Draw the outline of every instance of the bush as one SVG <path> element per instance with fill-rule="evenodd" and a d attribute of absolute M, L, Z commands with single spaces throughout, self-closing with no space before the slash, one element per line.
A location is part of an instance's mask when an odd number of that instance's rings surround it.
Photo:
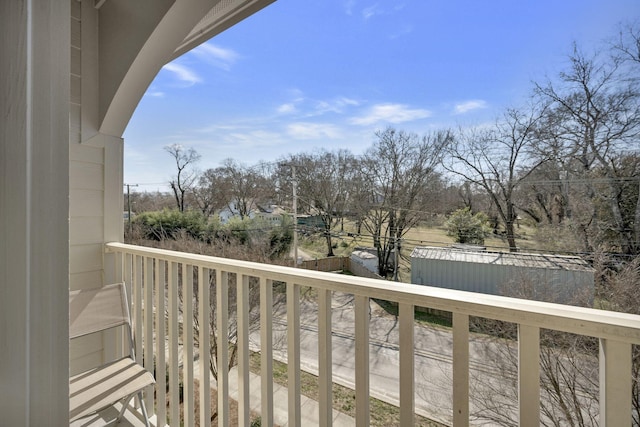
<path fill-rule="evenodd" d="M 453 238 L 457 243 L 476 244 L 483 245 L 485 239 L 490 233 L 491 229 L 489 223 L 487 215 L 481 212 L 472 214 L 469 207 L 457 210 L 451 214 L 445 223 L 447 231 L 447 235 Z"/>
<path fill-rule="evenodd" d="M 205 240 L 209 238 L 211 231 L 208 226 L 207 221 L 202 214 L 196 211 L 181 212 L 177 210 L 173 210 L 165 209 L 165 210 L 153 212 L 145 212 L 140 214 L 134 218 L 133 223 L 138 227 L 145 238 L 158 241 L 166 239 L 175 239 L 179 234 L 184 233 L 195 239 Z"/>

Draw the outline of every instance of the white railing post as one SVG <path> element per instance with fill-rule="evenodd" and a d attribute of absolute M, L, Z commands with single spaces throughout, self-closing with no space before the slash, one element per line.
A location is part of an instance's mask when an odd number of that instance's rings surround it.
<path fill-rule="evenodd" d="M 156 355 L 155 359 L 156 369 L 156 403 L 157 425 L 158 427 L 166 425 L 166 347 L 165 336 L 166 338 L 165 321 L 165 268 L 166 262 L 157 258 L 155 261 L 155 289 L 156 295 L 155 311 L 156 317 L 155 321 L 156 325 L 155 332 Z"/>
<path fill-rule="evenodd" d="M 539 350 L 540 334 L 540 329 L 536 327 L 518 324 L 518 380 L 519 424 L 520 426 L 536 425 L 540 425 L 540 354 Z"/>
<path fill-rule="evenodd" d="M 399 391 L 400 409 L 400 426 L 414 426 L 415 399 L 414 376 L 414 312 L 415 308 L 412 304 L 400 303 L 399 306 L 399 371 L 400 387 Z"/>
<path fill-rule="evenodd" d="M 287 309 L 287 345 L 288 391 L 288 424 L 291 426 L 300 427 L 301 423 L 301 403 L 300 364 L 300 286 L 294 283 L 287 283 L 287 295 L 286 299 Z"/>
<path fill-rule="evenodd" d="M 319 425 L 323 427 L 330 427 L 332 424 L 332 417 L 333 413 L 332 404 L 332 344 L 331 291 L 322 289 L 318 289 L 318 355 L 319 375 L 318 379 L 319 391 Z"/>
<path fill-rule="evenodd" d="M 365 427 L 369 426 L 370 420 L 369 398 L 370 394 L 369 379 L 369 336 L 370 306 L 369 298 L 365 296 L 355 295 L 355 374 L 356 408 L 356 427 Z"/>
<path fill-rule="evenodd" d="M 249 366 L 249 276 L 245 275 L 237 275 L 236 279 L 237 283 L 237 345 L 238 351 L 237 355 L 238 359 L 237 369 L 238 377 L 238 425 L 246 427 L 250 426 L 250 407 Z"/>
<path fill-rule="evenodd" d="M 154 373 L 153 323 L 153 294 L 154 272 L 154 259 L 150 257 L 145 257 L 144 293 L 144 367 L 150 372 Z M 149 416 L 155 415 L 154 395 L 153 388 L 151 385 L 145 394 L 145 405 Z"/>
<path fill-rule="evenodd" d="M 192 265 L 182 264 L 183 286 L 183 311 L 183 397 L 184 427 L 190 427 L 195 425 L 194 408 L 194 354 L 193 299 L 193 275 L 194 271 Z"/>
<path fill-rule="evenodd" d="M 452 362 L 453 382 L 453 427 L 469 426 L 469 316 L 458 312 L 453 312 L 453 358 Z"/>
<path fill-rule="evenodd" d="M 217 340 L 217 378 L 218 410 L 218 425 L 221 427 L 229 427 L 229 388 L 228 355 L 229 343 L 227 331 L 229 327 L 228 322 L 228 292 L 229 278 L 228 273 L 217 269 L 216 272 L 216 324 L 217 332 L 216 336 Z"/>
<path fill-rule="evenodd" d="M 274 420 L 273 413 L 274 415 L 273 406 L 274 402 L 273 395 L 273 336 L 272 332 L 273 326 L 273 281 L 260 276 L 260 324 L 261 374 L 261 425 L 267 427 L 273 427 Z"/>
<path fill-rule="evenodd" d="M 599 363 L 600 367 L 600 426 L 604 427 L 625 426 L 630 426 L 632 413 L 631 400 L 632 381 L 631 345 L 627 343 L 606 339 L 600 339 Z"/>
<path fill-rule="evenodd" d="M 143 257 L 136 254 L 135 258 L 133 280 L 132 316 L 135 344 L 135 355 L 138 362 L 143 362 L 143 297 L 142 299 L 143 291 Z"/>
<path fill-rule="evenodd" d="M 198 291 L 198 297 L 199 351 L 199 382 L 200 426 L 210 425 L 211 421 L 211 411 L 210 358 L 210 306 L 210 270 L 200 266 L 198 272 L 198 278 L 199 282 Z"/>
<path fill-rule="evenodd" d="M 179 385 L 179 318 L 178 295 L 178 266 L 176 262 L 170 262 L 168 266 L 168 324 L 169 368 L 169 425 L 180 425 Z"/>

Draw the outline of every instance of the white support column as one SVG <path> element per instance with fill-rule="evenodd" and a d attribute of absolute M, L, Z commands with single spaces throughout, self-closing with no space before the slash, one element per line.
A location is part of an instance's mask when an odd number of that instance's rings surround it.
<path fill-rule="evenodd" d="M 456 427 L 469 425 L 469 315 L 453 312 L 453 364 L 452 368 L 453 372 L 453 425 Z"/>
<path fill-rule="evenodd" d="M 518 382 L 519 392 L 518 396 L 519 404 L 519 426 L 540 425 L 540 355 L 539 351 L 540 331 L 538 327 L 519 324 L 518 327 Z"/>
<path fill-rule="evenodd" d="M 216 285 L 217 290 L 216 297 L 216 325 L 218 333 L 217 336 L 218 341 L 217 346 L 217 364 L 218 368 L 217 383 L 218 405 L 218 425 L 222 427 L 229 427 L 229 396 L 228 349 L 229 345 L 228 340 L 224 331 L 228 331 L 228 290 L 229 278 L 228 273 L 218 269 L 216 272 Z"/>
<path fill-rule="evenodd" d="M 2 330 L 0 334 L 1 424 L 19 427 L 33 425 L 63 425 L 68 422 L 69 337 L 68 332 L 69 248 L 69 141 L 70 1 L 40 2 L 29 0 L 0 1 L 0 163 L 0 319 Z"/>
<path fill-rule="evenodd" d="M 369 427 L 370 419 L 369 399 L 370 395 L 369 378 L 369 314 L 370 305 L 369 298 L 365 296 L 355 296 L 355 352 L 356 364 L 355 377 L 356 399 L 356 427 Z"/>
<path fill-rule="evenodd" d="M 630 395 L 632 387 L 631 362 L 631 344 L 605 339 L 600 339 L 600 352 L 599 356 L 600 372 L 600 426 L 604 427 L 625 426 L 631 425 L 631 416 L 632 412 Z"/>
<path fill-rule="evenodd" d="M 323 427 L 330 427 L 332 423 L 333 408 L 332 403 L 332 331 L 331 304 L 332 296 L 329 290 L 318 289 L 318 353 L 319 375 L 318 379 L 319 385 L 319 425 Z"/>
<path fill-rule="evenodd" d="M 272 332 L 273 328 L 273 281 L 262 277 L 260 279 L 260 329 L 261 369 L 261 425 L 268 427 L 273 427 L 274 418 L 273 407 L 274 402 L 273 397 L 273 336 Z"/>
<path fill-rule="evenodd" d="M 400 404 L 400 425 L 405 426 L 414 426 L 415 401 L 414 378 L 414 308 L 413 304 L 399 303 L 399 368 L 400 388 L 399 392 Z"/>
<path fill-rule="evenodd" d="M 300 286 L 294 283 L 287 283 L 287 295 L 286 299 L 287 307 L 287 323 L 288 383 L 288 425 L 298 427 L 301 425 L 301 406 L 300 361 Z"/>

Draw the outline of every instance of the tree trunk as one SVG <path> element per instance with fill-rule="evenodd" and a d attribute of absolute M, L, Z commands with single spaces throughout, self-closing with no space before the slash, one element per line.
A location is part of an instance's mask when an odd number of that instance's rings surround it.
<path fill-rule="evenodd" d="M 331 236 L 330 229 L 325 229 L 325 235 L 327 246 L 327 257 L 333 257 L 334 255 L 332 244 L 332 240 Z"/>

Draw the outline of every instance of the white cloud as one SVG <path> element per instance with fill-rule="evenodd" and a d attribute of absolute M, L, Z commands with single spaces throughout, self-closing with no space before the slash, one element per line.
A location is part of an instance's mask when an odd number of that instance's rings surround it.
<path fill-rule="evenodd" d="M 304 122 L 298 122 L 287 125 L 287 132 L 290 137 L 298 139 L 307 139 L 305 140 L 324 138 L 334 139 L 339 137 L 340 135 L 339 129 L 330 124 L 323 124 Z"/>
<path fill-rule="evenodd" d="M 272 146 L 276 145 L 281 141 L 281 137 L 277 132 L 261 129 L 249 129 L 245 132 L 232 132 L 226 135 L 223 135 L 223 141 L 233 149 L 240 147 L 247 149 L 252 149 L 256 147 Z"/>
<path fill-rule="evenodd" d="M 164 97 L 165 95 L 165 93 L 161 91 L 147 91 L 145 94 L 145 96 L 156 97 Z"/>
<path fill-rule="evenodd" d="M 362 15 L 365 20 L 367 20 L 372 17 L 378 14 L 382 13 L 377 3 L 373 5 L 363 9 L 362 11 Z"/>
<path fill-rule="evenodd" d="M 469 101 L 462 102 L 455 105 L 454 110 L 454 114 L 464 114 L 470 111 L 487 108 L 487 103 L 483 100 L 467 100 Z"/>
<path fill-rule="evenodd" d="M 352 106 L 357 106 L 361 103 L 358 101 L 350 98 L 344 97 L 339 97 L 333 100 L 325 101 L 326 100 L 317 101 L 315 107 L 316 114 L 319 115 L 330 112 L 335 113 L 342 113 L 345 108 Z"/>
<path fill-rule="evenodd" d="M 238 53 L 231 49 L 223 48 L 212 43 L 205 43 L 192 50 L 193 53 L 210 64 L 216 67 L 227 71 L 231 69 L 231 66 L 241 57 Z"/>
<path fill-rule="evenodd" d="M 353 124 L 366 126 L 381 122 L 396 123 L 400 123 L 407 122 L 430 117 L 432 115 L 431 111 L 424 109 L 412 109 L 405 105 L 401 104 L 395 104 L 388 103 L 375 105 L 364 115 L 352 118 L 350 122 Z"/>
<path fill-rule="evenodd" d="M 164 65 L 162 68 L 173 73 L 180 80 L 189 84 L 189 86 L 202 82 L 202 79 L 194 71 L 183 65 L 173 62 Z"/>
<path fill-rule="evenodd" d="M 297 109 L 294 103 L 286 103 L 281 105 L 277 108 L 277 112 L 281 114 L 289 114 L 294 113 L 298 110 Z"/>

